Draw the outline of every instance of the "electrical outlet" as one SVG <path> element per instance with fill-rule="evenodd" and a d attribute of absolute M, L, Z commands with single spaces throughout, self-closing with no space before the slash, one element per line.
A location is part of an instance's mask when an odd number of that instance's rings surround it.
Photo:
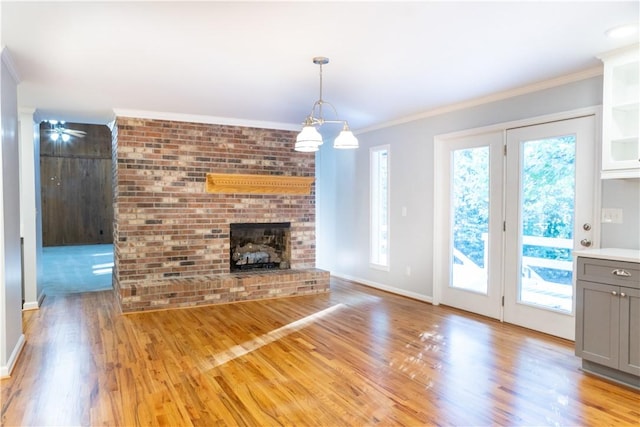
<path fill-rule="evenodd" d="M 623 224 L 623 210 L 615 208 L 602 208 L 601 219 L 602 223 L 617 224 Z"/>
<path fill-rule="evenodd" d="M 406 266 L 406 268 L 405 272 L 406 276 L 411 276 L 411 268 L 410 266 Z"/>

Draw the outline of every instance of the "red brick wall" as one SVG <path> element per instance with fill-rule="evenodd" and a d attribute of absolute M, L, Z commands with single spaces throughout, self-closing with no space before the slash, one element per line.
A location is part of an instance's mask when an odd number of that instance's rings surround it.
<path fill-rule="evenodd" d="M 114 278 L 118 283 L 134 282 L 138 285 L 167 278 L 180 278 L 229 273 L 229 224 L 235 222 L 291 222 L 292 269 L 314 268 L 315 264 L 315 185 L 310 195 L 271 195 L 209 194 L 205 192 L 205 180 L 207 172 L 297 176 L 315 176 L 315 159 L 313 154 L 295 152 L 293 148 L 296 132 L 231 126 L 118 117 L 114 134 L 114 247 L 115 257 Z"/>

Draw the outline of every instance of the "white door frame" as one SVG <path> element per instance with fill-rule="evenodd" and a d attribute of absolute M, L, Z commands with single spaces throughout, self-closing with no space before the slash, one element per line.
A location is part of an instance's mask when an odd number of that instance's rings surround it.
<path fill-rule="evenodd" d="M 493 132 L 503 132 L 504 136 L 508 129 L 570 119 L 588 115 L 595 115 L 596 128 L 595 132 L 596 144 L 595 153 L 597 169 L 594 174 L 594 186 L 595 190 L 593 212 L 593 248 L 599 248 L 601 227 L 599 219 L 600 215 L 601 193 L 599 161 L 601 157 L 601 120 L 602 110 L 601 106 L 595 106 L 508 122 L 434 136 L 434 218 L 433 285 L 433 305 L 439 305 L 442 300 L 442 286 L 448 286 L 449 273 L 447 264 L 448 256 L 446 250 L 448 246 L 449 230 L 442 226 L 446 222 L 449 209 L 449 195 L 442 183 L 445 176 L 445 168 L 449 168 L 448 163 L 444 163 L 445 156 L 448 152 L 447 147 L 447 142 L 454 139 Z M 501 279 L 502 295 L 504 295 L 504 278 Z M 501 307 L 500 321 L 504 321 L 504 313 Z M 504 249 L 504 235 L 503 237 L 503 251 Z"/>

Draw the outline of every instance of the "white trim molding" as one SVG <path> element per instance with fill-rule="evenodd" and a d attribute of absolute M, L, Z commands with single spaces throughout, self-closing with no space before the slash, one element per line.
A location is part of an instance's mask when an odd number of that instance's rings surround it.
<path fill-rule="evenodd" d="M 16 84 L 20 82 L 20 76 L 18 72 L 17 68 L 8 48 L 5 46 L 0 46 L 0 54 L 2 62 L 4 63 L 13 79 L 15 80 Z"/>
<path fill-rule="evenodd" d="M 21 334 L 7 362 L 7 366 L 0 366 L 0 378 L 8 378 L 11 374 L 26 342 L 24 334 Z"/>
<path fill-rule="evenodd" d="M 266 121 L 252 120 L 191 114 L 138 110 L 114 108 L 113 111 L 115 116 L 157 120 L 162 120 L 183 122 L 235 126 L 247 127 L 264 129 L 283 130 L 298 131 L 302 128 L 302 124 L 296 124 Z"/>
<path fill-rule="evenodd" d="M 31 302 L 25 302 L 23 305 L 23 311 L 38 310 L 39 308 L 39 303 L 38 301 L 35 301 Z"/>
<path fill-rule="evenodd" d="M 348 275 L 347 274 L 337 273 L 332 271 L 331 276 L 342 279 L 350 281 L 366 286 L 374 288 L 398 295 L 429 303 L 432 303 L 432 298 L 427 295 L 417 293 L 394 287 L 385 285 L 380 283 L 357 277 Z"/>
<path fill-rule="evenodd" d="M 553 113 L 529 118 L 499 123 L 481 127 L 467 129 L 434 136 L 434 143 L 444 142 L 444 141 L 461 137 L 487 133 L 498 131 L 502 131 L 545 123 L 576 118 L 584 116 L 595 115 L 597 119 L 602 113 L 602 108 L 598 105 L 592 106 L 561 112 Z M 596 134 L 597 141 L 601 140 L 601 135 Z"/>
<path fill-rule="evenodd" d="M 603 66 L 599 65 L 582 71 L 516 88 L 469 100 L 454 104 L 448 105 L 383 123 L 360 129 L 353 132 L 359 134 L 390 127 L 448 113 L 498 101 L 539 91 L 599 76 L 603 74 Z"/>

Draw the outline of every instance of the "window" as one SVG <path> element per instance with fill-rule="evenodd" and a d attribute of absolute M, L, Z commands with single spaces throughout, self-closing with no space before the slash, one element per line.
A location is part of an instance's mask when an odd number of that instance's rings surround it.
<path fill-rule="evenodd" d="M 370 148 L 370 262 L 372 267 L 387 270 L 389 269 L 389 153 L 389 145 L 374 147 Z"/>

